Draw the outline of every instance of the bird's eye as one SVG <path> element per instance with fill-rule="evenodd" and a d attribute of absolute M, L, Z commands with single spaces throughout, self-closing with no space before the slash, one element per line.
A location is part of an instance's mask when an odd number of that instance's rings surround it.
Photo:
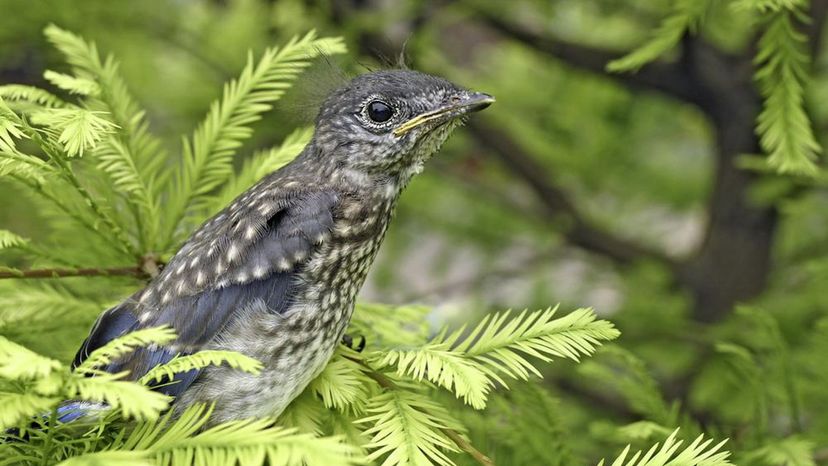
<path fill-rule="evenodd" d="M 386 122 L 392 118 L 394 112 L 391 106 L 379 100 L 375 100 L 367 104 L 366 108 L 368 117 L 373 121 L 379 123 Z"/>

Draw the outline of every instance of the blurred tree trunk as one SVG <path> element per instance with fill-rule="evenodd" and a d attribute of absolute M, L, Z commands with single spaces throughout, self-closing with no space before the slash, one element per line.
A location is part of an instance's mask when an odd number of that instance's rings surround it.
<path fill-rule="evenodd" d="M 714 181 L 708 203 L 708 222 L 704 240 L 697 252 L 684 263 L 679 280 L 694 296 L 693 316 L 701 322 L 715 321 L 726 315 L 736 304 L 757 296 L 765 289 L 771 269 L 771 257 L 778 216 L 776 207 L 772 205 L 758 205 L 750 199 L 750 190 L 760 177 L 736 166 L 736 158 L 743 154 L 756 154 L 761 152 L 754 128 L 762 104 L 752 82 L 752 69 L 749 56 L 726 60 L 721 54 L 710 53 L 706 46 L 694 53 L 695 43 L 684 48 L 692 67 L 691 75 L 705 91 L 700 106 L 708 116 L 714 131 L 716 154 Z"/>

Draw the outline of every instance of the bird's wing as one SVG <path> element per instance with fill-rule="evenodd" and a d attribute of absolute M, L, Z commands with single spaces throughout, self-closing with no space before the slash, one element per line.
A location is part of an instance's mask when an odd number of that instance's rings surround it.
<path fill-rule="evenodd" d="M 130 378 L 137 379 L 153 367 L 168 361 L 177 354 L 193 353 L 215 338 L 228 323 L 246 307 L 256 302 L 265 304 L 269 312 L 280 313 L 289 307 L 297 272 L 317 248 L 327 241 L 333 228 L 339 196 L 333 191 L 293 191 L 283 195 L 271 194 L 272 190 L 253 190 L 241 197 L 227 209 L 203 225 L 180 250 L 163 271 L 148 287 L 123 303 L 103 313 L 76 355 L 73 367 L 77 367 L 90 353 L 114 338 L 137 329 L 165 325 L 173 327 L 179 337 L 166 346 L 150 346 L 133 352 L 104 369 L 111 371 L 130 370 Z M 198 375 L 194 372 L 178 376 L 178 383 L 164 387 L 162 391 L 171 395 L 179 395 Z"/>

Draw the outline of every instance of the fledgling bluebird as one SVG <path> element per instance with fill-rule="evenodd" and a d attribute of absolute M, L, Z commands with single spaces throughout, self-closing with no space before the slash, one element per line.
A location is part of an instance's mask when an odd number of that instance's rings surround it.
<path fill-rule="evenodd" d="M 345 331 L 354 308 L 355 299 L 381 243 L 402 190 L 468 114 L 487 107 L 495 100 L 489 95 L 469 91 L 440 78 L 408 70 L 365 73 L 329 95 L 319 111 L 312 140 L 293 162 L 270 174 L 199 228 L 148 286 L 100 316 L 76 356 L 73 368 L 104 343 L 136 329 L 166 325 L 177 331 L 178 339 L 165 346 L 141 348 L 102 369 L 112 372 L 128 370 L 130 379 L 138 379 L 154 366 L 168 361 L 177 354 L 188 354 L 207 349 L 239 351 L 262 362 L 263 372 L 257 376 L 222 367 L 211 367 L 177 376 L 175 382 L 156 389 L 175 397 L 174 408 L 178 411 L 195 402 L 216 403 L 210 423 L 249 417 L 277 416 L 325 366 Z M 70 404 L 63 407 L 64 420 L 72 420 L 84 407 Z"/>

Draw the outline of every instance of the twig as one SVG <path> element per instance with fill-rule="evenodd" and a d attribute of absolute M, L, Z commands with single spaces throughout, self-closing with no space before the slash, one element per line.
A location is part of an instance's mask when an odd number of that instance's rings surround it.
<path fill-rule="evenodd" d="M 52 278 L 77 277 L 110 276 L 132 276 L 138 278 L 145 278 L 149 277 L 148 273 L 141 267 L 133 266 L 134 267 L 98 268 L 56 268 L 25 270 L 21 271 L 17 270 L 6 270 L 0 271 L 0 279 L 29 279 Z"/>
<path fill-rule="evenodd" d="M 441 432 L 454 442 L 460 449 L 467 453 L 479 463 L 484 466 L 495 466 L 494 461 L 475 448 L 472 444 L 461 436 L 457 431 L 447 428 L 440 428 Z M 379 384 L 382 388 L 390 390 L 399 390 L 399 387 L 390 379 L 369 365 L 361 359 L 343 355 L 345 358 L 355 362 L 365 368 L 364 373 Z"/>

